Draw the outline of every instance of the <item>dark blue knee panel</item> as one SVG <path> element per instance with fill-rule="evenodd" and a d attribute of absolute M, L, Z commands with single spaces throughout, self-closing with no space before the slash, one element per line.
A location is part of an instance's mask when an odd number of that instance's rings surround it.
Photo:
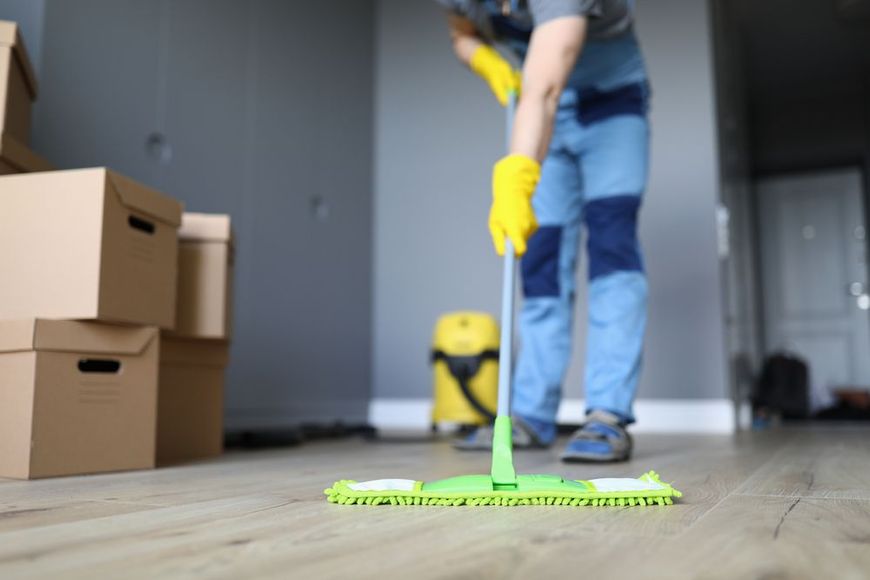
<path fill-rule="evenodd" d="M 559 280 L 559 259 L 563 228 L 559 226 L 541 226 L 528 241 L 527 250 L 521 261 L 521 267 L 524 297 L 556 297 L 560 295 Z"/>
<path fill-rule="evenodd" d="M 588 238 L 589 280 L 618 271 L 643 271 L 643 264 L 637 236 L 637 220 L 640 203 L 640 195 L 620 195 L 593 200 L 586 204 L 584 211 L 584 220 L 587 227 Z"/>
<path fill-rule="evenodd" d="M 646 116 L 649 109 L 649 87 L 645 82 L 627 85 L 610 91 L 601 91 L 594 89 L 585 90 L 581 92 L 577 113 L 578 119 L 582 124 L 587 126 L 621 115 Z"/>

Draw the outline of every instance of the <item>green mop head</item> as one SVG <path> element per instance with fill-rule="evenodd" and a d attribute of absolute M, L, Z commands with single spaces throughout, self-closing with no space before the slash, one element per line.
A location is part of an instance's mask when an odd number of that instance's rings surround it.
<path fill-rule="evenodd" d="M 682 494 L 668 484 L 661 482 L 657 474 L 651 471 L 638 478 L 612 478 L 588 480 L 566 480 L 554 475 L 518 475 L 514 486 L 506 488 L 494 483 L 490 475 L 476 475 L 462 476 L 426 483 L 419 481 L 396 479 L 377 480 L 359 483 L 351 480 L 338 481 L 325 492 L 329 502 L 346 505 L 377 505 L 496 506 L 537 505 L 586 506 L 624 506 L 671 505 L 674 498 L 680 498 Z"/>
<path fill-rule="evenodd" d="M 385 479 L 362 482 L 343 479 L 324 491 L 329 502 L 345 505 L 374 505 L 501 506 L 529 505 L 592 506 L 621 506 L 671 505 L 674 499 L 683 495 L 670 485 L 662 482 L 653 470 L 638 478 L 611 478 L 587 480 L 566 480 L 556 475 L 515 475 L 512 458 L 511 421 L 509 417 L 498 416 L 494 424 L 492 466 L 491 475 L 466 475 L 425 483 L 420 481 L 401 479 Z"/>

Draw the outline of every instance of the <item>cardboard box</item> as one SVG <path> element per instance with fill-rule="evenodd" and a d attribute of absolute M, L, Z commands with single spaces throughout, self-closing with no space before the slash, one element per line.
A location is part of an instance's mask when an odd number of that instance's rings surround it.
<path fill-rule="evenodd" d="M 37 81 L 28 55 L 16 23 L 7 21 L 0 21 L 0 133 L 9 134 L 24 145 L 30 144 L 31 111 L 38 92 Z"/>
<path fill-rule="evenodd" d="M 12 137 L 3 133 L 0 137 L 0 176 L 4 175 L 47 171 L 54 169 L 49 163 Z"/>
<path fill-rule="evenodd" d="M 108 170 L 98 169 L 48 172 L 0 177 L 0 271 L 4 277 L 0 289 L 0 319 L 41 318 L 82 319 L 150 325 L 170 328 L 174 325 L 177 266 L 177 229 L 180 224 L 182 208 L 179 202 Z"/>
<path fill-rule="evenodd" d="M 158 330 L 153 327 L 129 327 L 86 322 L 32 320 L 0 321 L 0 471 L 0 477 L 31 478 L 149 468 L 154 466 L 159 341 Z"/>
<path fill-rule="evenodd" d="M 179 234 L 179 265 L 176 325 L 172 335 L 177 337 L 215 339 L 225 340 L 230 338 L 232 322 L 232 290 L 234 251 L 234 243 L 230 219 L 228 215 L 184 213 Z"/>
<path fill-rule="evenodd" d="M 163 336 L 161 343 L 161 353 L 158 400 L 157 445 L 157 465 L 163 465 L 221 455 L 223 448 L 223 410 L 224 376 L 229 357 L 229 343 L 225 341 L 203 340 L 185 340 Z"/>

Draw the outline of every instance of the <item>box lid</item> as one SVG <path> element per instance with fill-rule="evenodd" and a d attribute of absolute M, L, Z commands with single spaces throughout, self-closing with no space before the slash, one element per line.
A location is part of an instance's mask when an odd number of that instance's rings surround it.
<path fill-rule="evenodd" d="M 9 135 L 4 133 L 0 137 L 0 156 L 8 163 L 25 173 L 45 171 L 51 171 L 53 168 L 50 163 L 30 150 L 30 149 Z"/>
<path fill-rule="evenodd" d="M 218 367 L 223 368 L 229 364 L 229 342 L 222 340 L 198 339 L 184 339 L 169 337 L 164 333 L 161 338 L 161 347 L 160 358 L 161 364 L 176 365 L 188 365 Z"/>
<path fill-rule="evenodd" d="M 185 212 L 182 217 L 182 223 L 179 232 L 179 240 L 185 241 L 221 242 L 232 243 L 233 235 L 230 216 L 225 214 L 210 214 Z"/>
<path fill-rule="evenodd" d="M 106 183 L 118 196 L 122 204 L 129 208 L 137 210 L 148 215 L 153 218 L 177 228 L 181 225 L 181 218 L 184 206 L 179 201 L 112 171 L 104 168 L 106 175 Z"/>
<path fill-rule="evenodd" d="M 154 327 L 132 327 L 90 322 L 63 320 L 26 319 L 10 321 L 0 321 L 0 353 L 9 352 L 44 351 L 96 354 L 134 355 L 141 354 L 158 335 L 158 329 Z"/>
<path fill-rule="evenodd" d="M 38 83 L 28 53 L 21 37 L 17 23 L 9 21 L 0 20 L 0 46 L 4 46 L 12 48 L 14 54 L 24 72 L 24 76 L 32 99 L 36 99 L 38 92 Z"/>

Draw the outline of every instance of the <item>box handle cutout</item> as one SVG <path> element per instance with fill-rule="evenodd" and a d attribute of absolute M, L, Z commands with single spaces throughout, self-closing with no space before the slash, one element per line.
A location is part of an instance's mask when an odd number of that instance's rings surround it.
<path fill-rule="evenodd" d="M 152 222 L 130 215 L 128 218 L 128 223 L 132 229 L 136 229 L 150 235 L 153 235 L 155 231 L 155 226 Z"/>
<path fill-rule="evenodd" d="M 81 373 L 106 374 L 117 374 L 120 370 L 121 364 L 118 360 L 104 359 L 80 359 L 78 363 L 78 369 Z"/>

